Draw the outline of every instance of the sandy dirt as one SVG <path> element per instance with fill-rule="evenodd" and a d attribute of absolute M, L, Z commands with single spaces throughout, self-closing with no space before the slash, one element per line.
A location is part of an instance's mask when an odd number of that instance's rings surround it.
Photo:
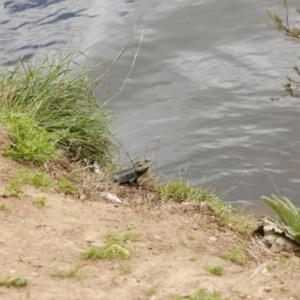
<path fill-rule="evenodd" d="M 272 253 L 263 247 L 250 235 L 241 237 L 231 224 L 220 228 L 218 219 L 208 204 L 193 206 L 187 203 L 170 203 L 151 202 L 151 192 L 124 186 L 119 189 L 119 196 L 124 198 L 124 203 L 118 204 L 107 202 L 99 196 L 98 200 L 79 200 L 66 195 L 40 189 L 30 186 L 24 186 L 22 197 L 0 197 L 0 203 L 11 210 L 0 209 L 0 278 L 11 276 L 21 276 L 28 280 L 27 286 L 21 288 L 0 286 L 0 299 L 92 299 L 126 299 L 130 300 L 147 299 L 175 299 L 176 295 L 187 299 L 192 296 L 201 288 L 218 291 L 221 299 L 300 299 L 300 262 L 290 254 L 289 260 L 280 253 Z M 92 247 L 106 248 L 105 236 L 111 233 L 121 235 L 129 232 L 139 237 L 137 242 L 126 242 L 124 246 L 130 251 L 131 257 L 126 260 L 89 260 L 81 258 L 80 253 Z M 0 195 L 5 195 L 5 190 L 15 171 L 25 167 L 0 155 Z M 242 238 L 246 239 L 248 245 L 243 254 L 247 262 L 244 266 L 229 261 L 226 257 L 226 252 L 231 250 Z M 205 270 L 205 265 L 218 261 L 224 266 L 225 272 L 222 276 L 213 275 Z M 77 264 L 81 266 L 76 276 L 57 278 L 50 276 L 58 270 L 68 271 Z M 47 199 L 45 207 L 34 204 L 32 199 L 43 196 Z M 1 135 L 0 150 L 10 141 L 2 128 Z"/>

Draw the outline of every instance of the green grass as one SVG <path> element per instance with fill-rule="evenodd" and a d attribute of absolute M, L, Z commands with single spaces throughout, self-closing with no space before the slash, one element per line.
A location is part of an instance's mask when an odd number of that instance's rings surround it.
<path fill-rule="evenodd" d="M 0 108 L 0 121 L 8 128 L 12 143 L 5 153 L 16 160 L 31 162 L 40 165 L 57 157 L 57 149 L 62 150 L 67 157 L 77 160 L 97 161 L 102 165 L 111 160 L 117 148 L 114 138 L 109 128 L 113 118 L 112 113 L 103 110 L 99 101 L 94 95 L 93 88 L 100 83 L 88 79 L 87 74 L 93 71 L 83 66 L 75 73 L 72 69 L 79 55 L 86 56 L 82 53 L 74 51 L 66 54 L 57 53 L 53 56 L 49 56 L 38 62 L 19 61 L 11 71 L 4 69 L 0 77 L 0 93 L 1 97 Z"/>
<path fill-rule="evenodd" d="M 117 244 L 112 244 L 107 247 L 108 248 L 103 249 L 99 249 L 95 247 L 92 247 L 86 251 L 81 252 L 81 257 L 86 259 L 90 259 L 94 260 L 99 259 L 129 259 L 130 257 L 130 252 L 125 248 Z"/>
<path fill-rule="evenodd" d="M 66 278 L 75 278 L 76 280 L 80 280 L 84 278 L 85 276 L 85 274 L 80 270 L 81 266 L 79 263 L 77 263 L 73 266 L 72 266 L 65 270 L 59 269 L 53 270 L 50 275 L 53 278 L 63 279 Z"/>
<path fill-rule="evenodd" d="M 119 264 L 119 268 L 122 275 L 127 275 L 132 273 L 132 267 L 129 265 L 125 265 L 121 264 L 120 266 Z"/>
<path fill-rule="evenodd" d="M 246 264 L 246 260 L 242 252 L 247 246 L 244 242 L 240 242 L 236 244 L 234 248 L 226 253 L 226 257 L 231 261 L 239 264 L 244 265 Z"/>
<path fill-rule="evenodd" d="M 147 294 L 151 296 L 155 295 L 158 291 L 156 286 L 154 286 L 150 287 L 147 291 Z"/>
<path fill-rule="evenodd" d="M 0 204 L 0 210 L 10 212 L 11 211 L 11 207 L 8 205 L 4 203 Z"/>
<path fill-rule="evenodd" d="M 139 235 L 137 235 L 133 233 L 126 233 L 122 235 L 118 235 L 113 233 L 110 233 L 105 236 L 105 243 L 107 243 L 109 245 L 114 244 L 123 245 L 127 242 L 136 242 L 140 240 L 138 236 Z"/>
<path fill-rule="evenodd" d="M 205 266 L 205 270 L 212 274 L 212 275 L 216 275 L 220 276 L 220 275 L 224 274 L 225 270 L 224 267 L 221 262 L 213 262 Z"/>
<path fill-rule="evenodd" d="M 34 171 L 28 168 L 24 169 L 22 169 L 17 172 L 15 176 L 20 183 L 21 184 L 26 184 L 38 187 L 42 187 L 46 189 L 48 189 L 52 187 L 52 183 L 53 181 L 51 177 L 47 173 L 40 171 Z"/>
<path fill-rule="evenodd" d="M 187 298 L 183 298 L 179 296 L 175 296 L 174 299 L 177 300 L 185 300 L 183 299 L 192 300 L 221 300 L 220 295 L 217 291 L 209 292 L 205 288 L 201 288 L 194 296 L 191 296 Z"/>
<path fill-rule="evenodd" d="M 9 136 L 12 142 L 4 151 L 4 155 L 21 162 L 32 162 L 38 165 L 41 165 L 50 159 L 54 159 L 58 157 L 55 145 L 56 143 L 54 135 L 50 135 L 44 128 L 38 127 L 32 117 L 26 112 L 16 112 L 12 110 L 3 109 L 0 113 L 0 122 L 4 124 L 9 131 Z"/>
<path fill-rule="evenodd" d="M 34 205 L 35 204 L 41 206 L 45 206 L 47 200 L 46 197 L 39 197 L 33 200 Z"/>
<path fill-rule="evenodd" d="M 179 202 L 188 201 L 196 204 L 203 201 L 210 202 L 214 201 L 217 197 L 215 195 L 202 186 L 198 187 L 194 187 L 187 182 L 181 181 L 172 180 L 164 184 L 160 184 L 155 186 L 156 193 L 158 198 L 163 199 L 172 199 Z"/>
<path fill-rule="evenodd" d="M 6 286 L 11 287 L 9 286 L 19 287 L 23 287 L 27 285 L 28 281 L 28 280 L 22 277 L 18 276 L 8 276 L 8 277 L 4 279 L 0 279 L 0 286 Z"/>
<path fill-rule="evenodd" d="M 21 185 L 18 179 L 15 178 L 15 179 L 10 180 L 7 187 L 5 189 L 5 196 L 10 197 L 16 197 L 20 198 L 23 193 L 21 189 Z"/>
<path fill-rule="evenodd" d="M 56 179 L 52 178 L 50 175 L 45 172 L 36 170 L 32 170 L 28 168 L 19 170 L 15 175 L 14 178 L 9 181 L 8 185 L 5 190 L 5 196 L 15 196 L 20 198 L 23 194 L 22 189 L 22 185 L 26 184 L 42 188 L 48 190 L 54 188 L 58 190 L 67 194 L 73 194 L 73 195 L 78 193 L 78 189 L 75 183 L 71 181 L 63 175 L 61 175 Z M 38 199 L 40 203 L 43 202 L 43 199 Z"/>
<path fill-rule="evenodd" d="M 77 188 L 76 184 L 71 181 L 63 175 L 60 175 L 57 180 L 57 186 L 59 190 L 67 194 L 76 194 L 78 192 L 78 188 Z"/>
<path fill-rule="evenodd" d="M 174 200 L 178 202 L 189 202 L 194 205 L 196 205 L 202 202 L 206 202 L 210 203 L 212 208 L 216 214 L 219 218 L 218 221 L 220 226 L 225 226 L 230 224 L 235 224 L 237 229 L 240 233 L 249 232 L 251 229 L 248 224 L 249 216 L 245 216 L 238 213 L 233 209 L 231 205 L 222 201 L 216 194 L 203 186 L 194 186 L 187 182 L 181 181 L 172 180 L 166 183 L 155 185 L 156 198 L 164 200 Z M 202 226 L 209 228 L 210 224 L 205 224 Z"/>

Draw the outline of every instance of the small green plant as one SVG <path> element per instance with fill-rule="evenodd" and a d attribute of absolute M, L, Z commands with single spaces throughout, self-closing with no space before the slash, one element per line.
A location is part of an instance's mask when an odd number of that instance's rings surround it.
<path fill-rule="evenodd" d="M 82 258 L 95 260 L 98 259 L 129 259 L 130 257 L 130 252 L 125 248 L 117 244 L 112 244 L 107 247 L 108 248 L 103 249 L 99 249 L 95 247 L 92 247 L 86 251 L 82 252 L 81 255 Z"/>
<path fill-rule="evenodd" d="M 270 263 L 269 263 L 267 265 L 266 263 L 266 268 L 270 273 L 274 268 L 274 264 Z"/>
<path fill-rule="evenodd" d="M 0 210 L 5 211 L 6 211 L 10 212 L 11 210 L 11 209 L 7 204 L 3 203 L 0 205 Z"/>
<path fill-rule="evenodd" d="M 237 225 L 236 225 L 238 232 L 242 233 L 249 232 L 254 229 L 250 226 L 249 225 L 249 221 L 251 217 L 248 215 L 237 215 Z"/>
<path fill-rule="evenodd" d="M 223 203 L 220 199 L 216 199 L 213 204 L 213 208 L 215 212 L 219 217 L 220 218 L 219 222 L 220 226 L 224 226 L 229 224 L 233 219 L 234 215 L 232 211 L 232 207 L 228 204 Z"/>
<path fill-rule="evenodd" d="M 158 198 L 163 199 L 173 199 L 180 202 L 184 201 L 188 201 L 195 204 L 205 201 L 210 202 L 215 200 L 216 196 L 203 187 L 202 186 L 198 187 L 194 187 L 186 182 L 172 180 L 164 184 L 157 185 L 155 189 Z"/>
<path fill-rule="evenodd" d="M 276 221 L 274 221 L 281 230 L 290 238 L 300 244 L 300 209 L 295 207 L 286 197 L 279 197 L 272 195 L 272 199 L 265 197 L 261 197 L 273 210 L 276 214 L 282 223 L 282 224 Z"/>
<path fill-rule="evenodd" d="M 9 136 L 13 143 L 4 151 L 4 155 L 12 158 L 18 161 L 32 162 L 40 165 L 51 159 L 57 158 L 57 152 L 55 146 L 55 140 L 46 130 L 37 126 L 31 116 L 25 113 L 3 110 L 0 114 L 0 122 L 4 124 L 9 130 Z"/>
<path fill-rule="evenodd" d="M 157 291 L 158 291 L 156 286 L 153 286 L 149 288 L 147 292 L 148 295 L 153 295 L 157 293 Z"/>
<path fill-rule="evenodd" d="M 224 268 L 224 267 L 221 262 L 213 262 L 205 266 L 205 270 L 212 274 L 212 275 L 216 275 L 220 276 L 220 275 L 224 274 L 225 269 Z"/>
<path fill-rule="evenodd" d="M 122 275 L 126 275 L 131 274 L 132 270 L 132 267 L 129 265 L 125 265 L 121 264 L 120 266 L 119 264 L 119 268 Z"/>
<path fill-rule="evenodd" d="M 50 275 L 54 278 L 61 278 L 59 279 L 68 278 L 74 278 L 77 280 L 81 280 L 85 276 L 83 272 L 80 271 L 81 265 L 78 263 L 77 262 L 74 266 L 70 267 L 66 270 L 57 269 L 53 271 Z"/>
<path fill-rule="evenodd" d="M 20 198 L 23 193 L 21 189 L 21 187 L 20 183 L 18 179 L 13 179 L 9 181 L 8 185 L 5 190 L 5 195 L 8 196 L 14 196 Z"/>
<path fill-rule="evenodd" d="M 9 286 L 19 287 L 23 287 L 27 285 L 28 281 L 28 280 L 22 277 L 18 276 L 9 276 L 5 279 L 0 279 L 0 286 L 6 286 L 11 287 Z"/>
<path fill-rule="evenodd" d="M 33 203 L 41 206 L 45 206 L 47 198 L 46 200 L 46 197 L 39 197 L 37 198 L 34 200 L 33 199 Z"/>
<path fill-rule="evenodd" d="M 46 57 L 38 62 L 19 60 L 12 69 L 0 75 L 0 93 L 1 97 L 0 112 L 0 120 L 9 130 L 13 143 L 5 153 L 15 159 L 23 161 L 32 161 L 38 164 L 42 164 L 48 160 L 57 157 L 56 147 L 61 150 L 71 159 L 94 161 L 104 164 L 110 161 L 118 148 L 112 134 L 109 130 L 113 117 L 109 111 L 104 111 L 100 101 L 95 96 L 93 89 L 100 84 L 106 73 L 100 76 L 95 80 L 89 80 L 87 74 L 93 70 L 83 66 L 73 71 L 71 66 L 78 65 L 78 56 L 86 57 L 84 53 L 75 51 L 64 54 L 58 53 Z"/>
<path fill-rule="evenodd" d="M 126 233 L 122 235 L 121 236 L 113 233 L 110 233 L 105 236 L 105 243 L 110 244 L 108 245 L 114 244 L 123 245 L 127 242 L 135 242 L 139 241 L 139 237 L 136 234 L 132 233 Z"/>
<path fill-rule="evenodd" d="M 16 174 L 16 178 L 20 183 L 21 184 L 26 184 L 38 187 L 42 187 L 47 189 L 51 187 L 52 185 L 52 180 L 50 176 L 46 173 L 41 171 L 34 171 L 30 169 L 26 168 L 27 169 L 22 169 L 17 172 Z"/>
<path fill-rule="evenodd" d="M 57 186 L 59 190 L 67 194 L 76 194 L 78 190 L 76 184 L 75 184 L 63 175 L 60 175 L 57 180 Z"/>
<path fill-rule="evenodd" d="M 191 261 L 196 261 L 197 257 L 196 259 L 196 256 L 190 256 L 189 259 Z"/>
<path fill-rule="evenodd" d="M 240 242 L 230 251 L 228 251 L 226 255 L 229 260 L 233 262 L 238 263 L 242 265 L 244 265 L 246 264 L 246 260 L 242 252 L 245 248 L 246 250 L 246 244 L 241 242 Z"/>
<path fill-rule="evenodd" d="M 217 291 L 209 292 L 204 287 L 197 292 L 195 296 L 191 296 L 187 298 L 183 298 L 179 296 L 175 296 L 175 300 L 185 300 L 183 299 L 192 300 L 220 300 L 220 296 L 218 292 Z"/>

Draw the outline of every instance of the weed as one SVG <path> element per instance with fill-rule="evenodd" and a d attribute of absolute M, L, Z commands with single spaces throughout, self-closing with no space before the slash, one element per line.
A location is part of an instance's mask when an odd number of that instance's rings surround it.
<path fill-rule="evenodd" d="M 22 287 L 26 286 L 28 282 L 28 280 L 22 277 L 18 276 L 9 276 L 5 279 L 0 279 L 0 286 L 7 286 Z"/>
<path fill-rule="evenodd" d="M 132 270 L 132 267 L 129 265 L 120 265 L 119 268 L 122 275 L 126 275 L 131 274 Z"/>
<path fill-rule="evenodd" d="M 274 264 L 270 263 L 269 263 L 267 265 L 266 263 L 266 268 L 270 273 L 274 268 Z"/>
<path fill-rule="evenodd" d="M 59 190 L 67 194 L 76 194 L 78 190 L 76 185 L 71 181 L 63 175 L 60 175 L 57 180 L 57 186 Z"/>
<path fill-rule="evenodd" d="M 247 245 L 244 243 L 238 243 L 232 250 L 227 252 L 226 254 L 227 258 L 228 259 L 233 262 L 240 263 L 238 264 L 244 265 L 246 264 L 246 260 L 242 252 L 246 247 Z"/>
<path fill-rule="evenodd" d="M 81 253 L 82 258 L 90 259 L 94 260 L 99 259 L 129 259 L 130 257 L 130 252 L 125 248 L 117 244 L 111 244 L 111 245 L 104 249 L 100 249 L 93 247 Z"/>
<path fill-rule="evenodd" d="M 3 203 L 0 205 L 0 210 L 5 211 L 6 211 L 10 212 L 11 210 L 11 209 L 7 204 Z"/>
<path fill-rule="evenodd" d="M 276 259 L 279 263 L 283 264 L 287 263 L 288 259 L 287 261 L 287 258 L 281 255 L 278 257 L 276 257 Z"/>
<path fill-rule="evenodd" d="M 33 203 L 41 206 L 45 206 L 47 198 L 46 200 L 46 197 L 38 197 L 37 199 L 33 200 Z"/>
<path fill-rule="evenodd" d="M 23 193 L 21 189 L 20 183 L 18 179 L 13 179 L 9 181 L 8 185 L 5 190 L 5 195 L 8 196 L 14 196 L 20 198 Z"/>
<path fill-rule="evenodd" d="M 191 296 L 187 298 L 183 298 L 179 296 L 175 296 L 175 299 L 178 300 L 185 300 L 183 299 L 192 300 L 220 300 L 220 296 L 218 292 L 217 291 L 209 292 L 204 287 L 197 292 L 195 296 Z"/>
<path fill-rule="evenodd" d="M 0 114 L 0 122 L 4 124 L 9 130 L 9 136 L 13 143 L 4 151 L 4 155 L 12 158 L 18 161 L 32 162 L 40 165 L 51 159 L 57 158 L 57 151 L 56 151 L 54 138 L 44 129 L 37 126 L 32 118 L 29 114 L 25 113 L 10 111 L 6 110 L 2 110 Z"/>
<path fill-rule="evenodd" d="M 217 197 L 202 186 L 198 187 L 194 187 L 186 182 L 172 180 L 164 184 L 158 185 L 155 187 L 156 193 L 158 198 L 165 199 L 173 199 L 180 202 L 185 201 L 189 201 L 195 204 L 200 202 L 205 201 L 211 202 Z"/>
<path fill-rule="evenodd" d="M 81 265 L 78 263 L 77 262 L 74 266 L 70 267 L 66 270 L 64 270 L 58 269 L 53 271 L 50 275 L 54 278 L 62 278 L 60 279 L 67 278 L 74 278 L 77 280 L 81 280 L 85 276 L 83 272 L 80 271 Z"/>
<path fill-rule="evenodd" d="M 196 261 L 197 257 L 196 259 L 196 256 L 190 256 L 189 260 L 192 261 Z"/>
<path fill-rule="evenodd" d="M 237 221 L 237 228 L 238 232 L 243 233 L 248 232 L 252 230 L 251 226 L 249 226 L 249 223 L 248 223 L 251 217 L 248 215 L 238 215 L 236 219 Z"/>
<path fill-rule="evenodd" d="M 21 60 L 14 65 L 13 70 L 7 72 L 0 77 L 0 92 L 2 96 L 0 108 L 2 112 L 1 122 L 8 127 L 14 144 L 5 153 L 16 159 L 24 161 L 33 161 L 39 164 L 56 157 L 55 147 L 64 151 L 68 157 L 76 159 L 84 159 L 105 163 L 111 159 L 117 148 L 114 138 L 108 128 L 112 121 L 112 114 L 103 110 L 93 92 L 93 88 L 99 84 L 101 80 L 94 81 L 87 79 L 87 73 L 92 71 L 84 66 L 75 72 L 70 69 L 73 64 L 79 65 L 75 61 L 80 55 L 85 56 L 84 53 L 74 51 L 64 55 L 59 53 L 54 56 L 48 56 L 39 62 L 34 63 Z"/>
<path fill-rule="evenodd" d="M 225 270 L 224 267 L 221 262 L 213 262 L 211 263 L 206 266 L 205 265 L 205 270 L 209 272 L 213 275 L 217 275 L 219 276 L 223 274 Z"/>
<path fill-rule="evenodd" d="M 105 243 L 110 244 L 108 245 L 114 244 L 123 245 L 127 242 L 135 242 L 139 241 L 139 237 L 136 234 L 132 233 L 126 233 L 121 236 L 120 236 L 116 234 L 110 233 L 105 236 Z"/>
<path fill-rule="evenodd" d="M 26 184 L 38 187 L 42 187 L 47 189 L 51 187 L 52 185 L 52 180 L 50 176 L 47 173 L 39 171 L 35 172 L 27 168 L 21 170 L 17 172 L 16 177 L 19 181 L 22 184 Z"/>
<path fill-rule="evenodd" d="M 156 286 L 153 286 L 149 288 L 147 292 L 148 295 L 153 295 L 157 293 L 157 291 L 158 291 Z"/>
<path fill-rule="evenodd" d="M 282 231 L 291 239 L 296 241 L 296 243 L 300 244 L 300 234 L 299 236 L 300 228 L 300 210 L 293 205 L 290 200 L 285 197 L 279 197 L 272 195 L 272 199 L 265 197 L 261 197 L 272 209 L 275 213 L 281 222 L 274 221 L 278 228 Z"/>
<path fill-rule="evenodd" d="M 228 204 L 223 203 L 220 199 L 216 199 L 213 204 L 213 208 L 215 212 L 219 217 L 220 218 L 219 222 L 220 226 L 224 226 L 229 224 L 232 221 L 233 215 L 232 209 L 230 205 Z"/>

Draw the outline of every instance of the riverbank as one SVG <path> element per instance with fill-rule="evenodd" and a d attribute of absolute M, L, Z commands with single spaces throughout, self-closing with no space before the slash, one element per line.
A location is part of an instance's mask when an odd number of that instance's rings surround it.
<path fill-rule="evenodd" d="M 1 141 L 0 167 L 1 197 L 0 203 L 1 249 L 1 276 L 0 299 L 257 299 L 299 299 L 298 287 L 300 262 L 290 253 L 273 253 L 264 247 L 251 235 L 252 229 L 258 223 L 250 218 L 241 222 L 234 218 L 225 224 L 221 213 L 216 213 L 216 208 L 209 202 L 192 203 L 184 200 L 180 201 L 158 199 L 155 191 L 147 183 L 147 178 L 141 181 L 141 187 L 137 189 L 113 184 L 100 177 L 91 198 L 87 196 L 82 199 L 71 195 L 71 185 L 65 185 L 64 189 L 22 183 L 19 187 L 19 193 L 8 195 L 8 187 L 13 188 L 11 182 L 20 175 L 20 170 L 30 170 L 35 174 L 41 170 L 12 160 L 2 155 L 6 145 L 11 142 L 6 131 L 2 126 L 0 133 Z M 67 163 L 59 168 L 52 168 L 49 174 L 57 178 L 68 169 L 69 173 L 75 170 L 73 165 Z M 123 203 L 114 203 L 98 195 L 102 190 L 118 195 Z M 80 175 L 87 180 L 92 178 L 90 170 Z M 87 258 L 95 249 L 98 255 Z"/>

